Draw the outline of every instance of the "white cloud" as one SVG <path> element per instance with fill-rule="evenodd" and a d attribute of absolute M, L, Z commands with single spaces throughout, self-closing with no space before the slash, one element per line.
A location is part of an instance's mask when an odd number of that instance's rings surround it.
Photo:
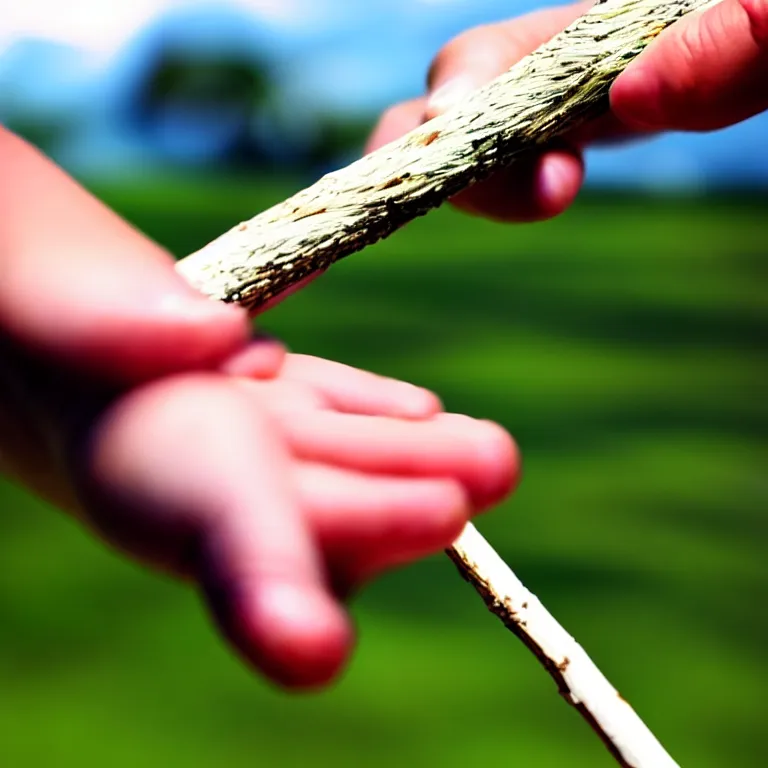
<path fill-rule="evenodd" d="M 0 16 L 0 48 L 5 47 L 16 38 L 33 36 L 68 43 L 94 53 L 107 54 L 112 53 L 149 21 L 170 8 L 197 5 L 199 0 L 70 0 L 59 2 L 48 0 L 8 0 L 8 8 L 4 7 Z M 328 20 L 329 10 L 335 4 L 329 0 L 229 0 L 228 5 L 248 10 L 275 26 L 297 29 L 310 29 Z"/>
<path fill-rule="evenodd" d="M 301 19 L 302 14 L 305 10 L 306 3 L 301 0 L 236 0 L 235 4 L 247 9 L 253 11 L 262 18 L 275 23 L 286 24 L 292 24 Z"/>
<path fill-rule="evenodd" d="M 22 0 L 9 3 L 0 16 L 0 44 L 4 45 L 19 37 L 35 36 L 72 44 L 94 52 L 105 53 L 113 51 L 125 40 L 156 14 L 176 4 L 180 0 L 123 0 L 116 2 L 106 2 L 102 0 L 71 0 L 55 3 L 50 0 Z"/>

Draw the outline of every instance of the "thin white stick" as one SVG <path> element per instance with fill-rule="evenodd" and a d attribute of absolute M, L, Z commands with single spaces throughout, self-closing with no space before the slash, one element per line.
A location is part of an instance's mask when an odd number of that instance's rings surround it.
<path fill-rule="evenodd" d="M 448 553 L 463 575 L 481 595 L 489 608 L 535 655 L 557 683 L 560 692 L 567 702 L 576 708 L 595 730 L 619 764 L 628 768 L 678 768 L 677 764 L 668 754 L 653 734 L 600 671 L 584 650 L 547 610 L 536 596 L 530 592 L 472 524 L 468 524 Z"/>

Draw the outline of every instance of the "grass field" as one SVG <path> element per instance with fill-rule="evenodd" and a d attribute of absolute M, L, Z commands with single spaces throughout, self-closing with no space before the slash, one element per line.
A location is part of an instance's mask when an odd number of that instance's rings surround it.
<path fill-rule="evenodd" d="M 354 256 L 264 319 L 264 325 L 294 348 L 419 382 L 440 392 L 448 408 L 498 420 L 516 435 L 525 456 L 525 479 L 515 498 L 480 522 L 481 529 L 597 661 L 684 767 L 717 768 L 766 765 L 768 750 L 764 712 L 767 627 L 764 614 L 768 481 L 766 474 L 767 198 L 714 200 L 587 198 L 562 219 L 543 225 L 504 228 L 441 210 L 360 256 Z M 362 643 L 349 672 L 333 691 L 309 697 L 286 696 L 248 675 L 214 637 L 193 594 L 119 559 L 55 512 L 7 485 L 0 488 L 0 765 L 11 768 L 80 766 L 122 768 L 297 766 L 509 766 L 597 768 L 614 763 L 528 654 L 489 614 L 442 556 L 392 574 L 367 590 L 354 605 Z M 97 190 L 150 235 L 181 255 L 287 193 L 287 181 L 184 183 L 178 180 Z"/>

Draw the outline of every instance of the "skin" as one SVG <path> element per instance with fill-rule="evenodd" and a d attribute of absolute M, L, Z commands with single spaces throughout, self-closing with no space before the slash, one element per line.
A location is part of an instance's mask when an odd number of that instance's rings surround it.
<path fill-rule="evenodd" d="M 768 109 L 768 2 L 764 0 L 724 0 L 716 6 L 685 18 L 666 30 L 617 78 L 610 93 L 610 114 L 544 152 L 522 161 L 456 197 L 453 203 L 462 210 L 501 221 L 532 221 L 550 218 L 566 210 L 576 198 L 584 179 L 584 151 L 590 144 L 630 140 L 669 130 L 708 131 L 732 125 Z M 493 79 L 562 30 L 590 7 L 589 2 L 535 12 L 512 20 L 469 30 L 447 44 L 438 54 L 430 69 L 426 96 L 393 107 L 384 114 L 369 140 L 368 151 L 378 148 L 449 108 L 471 91 Z"/>
<path fill-rule="evenodd" d="M 287 353 L 277 341 L 255 337 L 243 311 L 213 302 L 190 289 L 175 272 L 171 255 L 126 224 L 20 138 L 0 131 L 0 409 L 0 470 L 70 513 L 127 556 L 186 581 L 199 590 L 223 636 L 248 664 L 278 684 L 302 689 L 325 685 L 340 672 L 352 648 L 354 632 L 343 600 L 382 571 L 441 550 L 457 536 L 468 519 L 506 496 L 516 482 L 519 461 L 514 443 L 499 425 L 443 412 L 438 397 L 418 387 L 312 357 Z"/>

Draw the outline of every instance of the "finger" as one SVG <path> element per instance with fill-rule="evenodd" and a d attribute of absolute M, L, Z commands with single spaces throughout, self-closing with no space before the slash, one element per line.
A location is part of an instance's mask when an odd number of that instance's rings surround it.
<path fill-rule="evenodd" d="M 280 684 L 294 686 L 313 686 L 327 682 L 338 670 L 350 649 L 351 633 L 345 614 L 328 591 L 316 546 L 292 491 L 289 459 L 275 429 L 247 393 L 224 376 L 175 376 L 134 390 L 107 413 L 91 437 L 86 474 L 91 492 L 87 498 L 101 511 L 100 526 L 115 541 L 144 556 L 157 555 L 160 542 L 168 549 L 186 543 L 191 570 L 199 579 L 213 616 L 225 635 L 246 660 Z M 187 531 L 186 542 L 178 533 Z"/>
<path fill-rule="evenodd" d="M 280 374 L 280 380 L 294 381 L 310 386 L 323 397 L 328 406 L 341 412 L 365 415 L 397 417 L 409 419 L 429 418 L 441 410 L 441 403 L 435 395 L 425 389 L 400 381 L 381 376 L 338 363 L 307 355 L 293 354 L 288 356 Z"/>
<path fill-rule="evenodd" d="M 646 130 L 713 130 L 735 123 L 768 109 L 768 4 L 760 0 L 725 0 L 707 11 L 685 17 L 660 35 L 616 81 L 611 91 L 611 105 L 615 114 L 629 125 Z"/>
<path fill-rule="evenodd" d="M 559 32 L 587 9 L 586 3 L 540 11 L 503 23 L 475 28 L 456 38 L 439 53 L 433 63 L 428 76 L 429 95 L 425 109 L 425 118 L 430 119 L 446 111 L 477 89 L 508 70 L 518 61 Z M 500 221 L 538 221 L 558 215 L 572 204 L 583 182 L 584 172 L 582 157 L 574 145 L 556 148 L 521 159 L 510 167 L 457 196 L 452 202 L 467 212 Z"/>
<path fill-rule="evenodd" d="M 609 112 L 580 127 L 568 134 L 567 140 L 570 145 L 584 150 L 591 145 L 598 146 L 613 146 L 653 136 L 653 132 L 631 127 L 624 123 L 613 113 Z"/>
<path fill-rule="evenodd" d="M 257 400 L 270 414 L 284 418 L 302 418 L 308 413 L 329 408 L 327 401 L 322 395 L 311 387 L 301 383 L 277 378 L 266 380 L 256 380 L 248 378 L 239 378 L 234 383 Z"/>
<path fill-rule="evenodd" d="M 190 288 L 175 271 L 172 258 L 98 202 L 38 152 L 18 138 L 0 129 L 0 265 L 0 328 L 29 349 L 73 367 L 121 381 L 135 381 L 182 369 L 214 366 L 243 343 L 249 334 L 247 316 L 240 310 L 209 300 Z"/>
<path fill-rule="evenodd" d="M 297 484 L 302 505 L 308 512 L 337 588 L 344 595 L 382 571 L 437 552 L 449 546 L 457 538 L 470 516 L 469 502 L 460 484 L 451 480 L 374 476 L 320 464 L 305 463 L 297 470 Z"/>
<path fill-rule="evenodd" d="M 580 152 L 576 148 L 563 147 L 524 157 L 505 169 L 453 198 L 452 203 L 465 212 L 503 222 L 530 222 L 544 220 L 558 215 L 570 207 L 580 191 L 584 178 L 584 163 Z"/>
<path fill-rule="evenodd" d="M 426 108 L 426 117 L 430 118 L 442 113 L 458 103 L 472 92 L 508 70 L 521 59 L 560 32 L 588 9 L 594 3 L 584 2 L 572 5 L 533 12 L 505 22 L 477 27 L 456 37 L 442 49 L 433 62 L 428 75 L 429 96 Z"/>
<path fill-rule="evenodd" d="M 393 106 L 383 114 L 367 142 L 364 152 L 367 154 L 393 141 L 421 125 L 424 119 L 426 99 L 419 98 Z"/>
<path fill-rule="evenodd" d="M 225 360 L 219 368 L 221 372 L 232 376 L 253 379 L 272 379 L 283 368 L 287 354 L 285 346 L 279 341 L 266 335 L 259 335 L 247 345 Z"/>
<path fill-rule="evenodd" d="M 298 419 L 289 414 L 277 415 L 294 454 L 306 460 L 334 465 L 367 473 L 455 479 L 462 484 L 476 509 L 482 509 L 500 500 L 512 489 L 518 475 L 519 463 L 516 447 L 506 432 L 497 425 L 452 414 L 439 414 L 428 421 L 412 421 L 318 411 L 304 414 Z"/>

